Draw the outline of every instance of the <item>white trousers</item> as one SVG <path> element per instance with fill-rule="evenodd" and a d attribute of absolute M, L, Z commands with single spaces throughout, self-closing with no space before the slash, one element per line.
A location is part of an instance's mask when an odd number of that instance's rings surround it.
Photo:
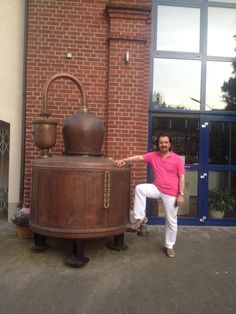
<path fill-rule="evenodd" d="M 165 247 L 172 249 L 176 241 L 177 233 L 177 217 L 178 207 L 175 206 L 176 202 L 176 197 L 171 196 L 161 193 L 154 184 L 150 184 L 146 183 L 147 184 L 141 184 L 137 185 L 135 189 L 134 210 L 134 219 L 143 219 L 146 215 L 146 197 L 156 199 L 161 198 L 163 202 L 165 211 Z"/>

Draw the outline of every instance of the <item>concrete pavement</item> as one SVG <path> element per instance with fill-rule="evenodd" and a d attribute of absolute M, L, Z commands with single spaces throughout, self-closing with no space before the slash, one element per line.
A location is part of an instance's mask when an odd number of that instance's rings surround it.
<path fill-rule="evenodd" d="M 112 251 L 106 248 L 108 239 L 98 239 L 86 241 L 85 254 L 90 260 L 88 264 L 82 268 L 76 269 L 70 268 L 64 265 L 64 259 L 71 251 L 71 241 L 63 239 L 49 239 L 50 248 L 43 253 L 36 253 L 30 250 L 33 241 L 18 239 L 15 234 L 14 225 L 5 221 L 0 221 L 0 314 L 97 314 L 124 314 L 128 313 L 141 314 L 176 314 L 227 314 L 236 313 L 236 227 L 179 227 L 175 259 L 167 258 L 162 250 L 164 226 L 149 226 L 150 233 L 148 237 L 139 237 L 134 234 L 125 233 L 125 242 L 128 246 L 128 250 L 120 252 Z"/>

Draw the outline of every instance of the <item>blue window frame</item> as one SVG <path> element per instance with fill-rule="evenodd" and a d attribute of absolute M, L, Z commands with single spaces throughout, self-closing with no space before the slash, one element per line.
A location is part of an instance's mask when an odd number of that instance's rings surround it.
<path fill-rule="evenodd" d="M 236 38 L 232 37 L 236 34 L 236 1 L 212 1 L 202 0 L 194 1 L 154 0 L 153 4 L 152 51 L 151 60 L 149 110 L 149 132 L 148 151 L 154 150 L 155 132 L 166 130 L 175 138 L 174 146 L 179 154 L 185 154 L 185 161 L 186 175 L 189 192 L 186 208 L 181 210 L 179 217 L 180 223 L 187 224 L 199 224 L 234 225 L 236 220 L 234 216 L 221 219 L 211 219 L 208 212 L 208 198 L 209 188 L 220 184 L 225 187 L 223 182 L 234 182 L 236 171 L 235 165 L 223 164 L 209 164 L 209 159 L 214 150 L 211 134 L 220 132 L 221 125 L 228 130 L 220 133 L 222 137 L 230 131 L 234 130 L 236 116 L 234 110 L 236 106 L 228 106 L 226 92 L 222 89 L 224 84 L 228 83 L 230 78 L 236 79 L 233 69 L 232 64 L 235 59 Z M 150 223 L 163 223 L 163 219 L 158 213 L 157 207 L 162 207 L 155 201 L 149 200 L 148 213 Z M 152 176 L 148 170 L 149 181 Z M 189 134 L 193 129 L 193 137 Z M 187 215 L 187 206 L 189 211 Z"/>

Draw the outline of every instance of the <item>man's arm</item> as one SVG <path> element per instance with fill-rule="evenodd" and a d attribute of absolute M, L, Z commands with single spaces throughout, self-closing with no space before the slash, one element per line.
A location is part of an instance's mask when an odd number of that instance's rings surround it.
<path fill-rule="evenodd" d="M 180 174 L 179 181 L 179 193 L 176 199 L 176 202 L 178 206 L 182 206 L 184 203 L 184 196 L 180 194 L 184 194 L 185 184 L 185 176 L 183 173 L 181 176 Z"/>
<path fill-rule="evenodd" d="M 117 166 L 120 167 L 124 166 L 126 163 L 127 162 L 143 161 L 144 161 L 143 155 L 133 155 L 135 156 L 131 156 L 124 159 L 118 160 L 116 162 Z"/>
<path fill-rule="evenodd" d="M 180 174 L 179 181 L 179 193 L 184 193 L 185 185 L 185 176 L 183 173 L 181 176 Z"/>

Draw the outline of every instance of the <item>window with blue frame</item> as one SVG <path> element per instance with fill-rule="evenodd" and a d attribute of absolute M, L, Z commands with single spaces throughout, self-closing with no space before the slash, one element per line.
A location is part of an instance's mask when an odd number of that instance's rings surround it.
<path fill-rule="evenodd" d="M 236 1 L 193 1 L 153 1 L 153 21 L 152 54 L 153 58 L 152 85 L 152 98 L 150 106 L 150 110 L 166 110 L 173 109 L 181 111 L 197 110 L 216 111 L 223 110 L 232 111 L 236 109 L 234 106 L 229 106 L 227 99 L 227 84 L 233 77 L 236 81 L 233 65 L 235 55 L 236 39 Z"/>
<path fill-rule="evenodd" d="M 179 217 L 198 218 L 201 222 L 207 218 L 210 205 L 208 198 L 212 190 L 225 190 L 236 196 L 235 185 L 236 172 L 235 163 L 236 153 L 235 122 L 218 121 L 204 122 L 207 117 L 225 115 L 230 118 L 235 117 L 236 103 L 236 0 L 215 1 L 201 0 L 167 0 L 153 0 L 153 14 L 151 86 L 149 109 L 150 122 L 149 135 L 149 150 L 155 150 L 157 134 L 163 132 L 167 132 L 173 137 L 173 150 L 184 158 L 186 167 L 186 179 L 185 204 L 179 211 Z M 150 217 L 163 217 L 163 206 L 160 200 L 150 200 Z M 226 218 L 236 218 L 236 211 L 225 214 Z M 203 169 L 208 169 L 205 182 L 201 181 Z M 208 133 L 202 132 L 203 128 L 210 128 Z M 203 184 L 206 193 L 201 189 L 199 184 Z M 205 139 L 207 133 L 210 139 Z"/>

